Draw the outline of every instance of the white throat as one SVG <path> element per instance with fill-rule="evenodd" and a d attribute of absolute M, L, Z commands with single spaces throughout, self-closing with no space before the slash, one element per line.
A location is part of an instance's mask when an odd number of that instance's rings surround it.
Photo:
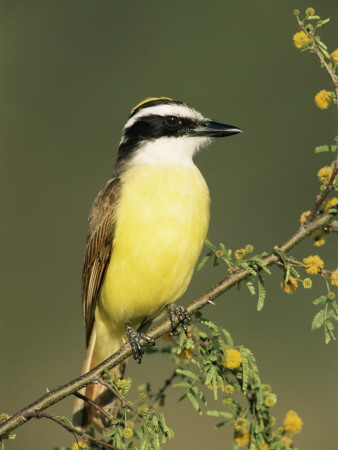
<path fill-rule="evenodd" d="M 150 164 L 173 165 L 193 165 L 193 157 L 198 150 L 203 146 L 207 145 L 210 140 L 209 138 L 201 137 L 164 137 L 148 142 L 144 142 L 137 150 L 129 163 L 131 165 L 145 165 Z"/>

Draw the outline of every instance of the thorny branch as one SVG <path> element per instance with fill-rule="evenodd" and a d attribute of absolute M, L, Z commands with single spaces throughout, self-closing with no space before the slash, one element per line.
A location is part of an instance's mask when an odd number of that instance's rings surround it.
<path fill-rule="evenodd" d="M 46 413 L 40 412 L 34 412 L 36 413 L 31 413 L 26 415 L 26 420 L 28 420 L 32 418 L 38 419 L 45 418 L 49 419 L 55 422 L 70 432 L 78 435 L 86 441 L 90 440 L 91 441 L 104 446 L 107 448 L 113 449 L 114 450 L 118 450 L 118 448 L 112 445 L 95 438 L 86 433 L 82 432 L 74 427 L 71 426 L 67 424 L 58 417 L 54 415 Z"/>

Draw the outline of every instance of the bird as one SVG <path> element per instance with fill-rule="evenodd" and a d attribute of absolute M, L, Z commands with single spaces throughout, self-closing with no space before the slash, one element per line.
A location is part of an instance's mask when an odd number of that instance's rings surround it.
<path fill-rule="evenodd" d="M 210 202 L 209 190 L 201 173 L 193 161 L 194 155 L 214 138 L 228 136 L 243 132 L 237 127 L 217 122 L 204 117 L 201 113 L 180 101 L 165 97 L 152 97 L 144 100 L 133 108 L 123 129 L 113 174 L 100 191 L 95 199 L 90 213 L 82 279 L 82 300 L 86 331 L 87 352 L 82 373 L 86 373 L 121 348 L 127 338 L 130 342 L 135 360 L 141 363 L 142 353 L 139 339 L 144 338 L 150 345 L 155 343 L 145 332 L 150 324 L 168 311 L 173 330 L 177 325 L 177 320 L 184 324 L 190 317 L 184 307 L 174 304 L 185 292 L 190 282 L 208 231 Z M 73 423 L 84 430 L 92 423 L 100 432 L 107 426 L 106 420 L 99 411 L 78 397 L 74 410 Z M 103 385 L 93 384 L 81 391 L 88 398 L 106 408 L 112 406 L 112 395 Z"/>

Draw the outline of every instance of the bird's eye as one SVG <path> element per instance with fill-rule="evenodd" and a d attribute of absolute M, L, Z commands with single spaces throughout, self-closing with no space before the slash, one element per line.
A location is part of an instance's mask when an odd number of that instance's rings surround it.
<path fill-rule="evenodd" d="M 174 127 L 178 126 L 180 122 L 178 117 L 176 116 L 166 116 L 165 119 L 165 123 L 170 127 Z"/>

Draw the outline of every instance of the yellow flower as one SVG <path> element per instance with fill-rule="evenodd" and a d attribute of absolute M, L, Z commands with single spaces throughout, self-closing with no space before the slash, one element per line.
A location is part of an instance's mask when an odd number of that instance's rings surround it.
<path fill-rule="evenodd" d="M 300 223 L 304 223 L 310 214 L 311 212 L 312 211 L 308 210 L 304 212 L 303 212 L 300 217 Z"/>
<path fill-rule="evenodd" d="M 284 444 L 287 448 L 291 446 L 292 442 L 292 439 L 291 438 L 287 436 L 284 436 L 278 441 Z"/>
<path fill-rule="evenodd" d="M 253 252 L 254 248 L 251 244 L 247 244 L 249 245 L 246 245 L 245 249 L 244 249 L 246 253 L 250 253 Z"/>
<path fill-rule="evenodd" d="M 130 427 L 126 428 L 123 431 L 123 436 L 127 439 L 128 439 L 133 435 L 133 431 L 132 428 L 128 428 Z"/>
<path fill-rule="evenodd" d="M 265 444 L 258 446 L 260 447 L 255 447 L 255 450 L 269 450 L 269 446 L 268 443 L 263 443 Z"/>
<path fill-rule="evenodd" d="M 322 90 L 316 94 L 315 98 L 315 102 L 318 107 L 319 108 L 323 110 L 328 108 L 333 101 L 330 95 L 330 92 L 329 92 L 325 90 Z"/>
<path fill-rule="evenodd" d="M 338 198 L 334 197 L 332 198 L 331 199 L 326 201 L 323 207 L 324 212 L 325 211 L 328 210 L 338 204 Z"/>
<path fill-rule="evenodd" d="M 323 235 L 318 231 L 317 231 L 313 233 L 312 234 L 311 236 L 314 241 L 314 246 L 321 246 L 325 244 L 325 239 Z"/>
<path fill-rule="evenodd" d="M 170 333 L 165 333 L 165 334 L 161 336 L 161 339 L 164 341 L 168 342 L 172 342 L 173 340 L 173 335 Z"/>
<path fill-rule="evenodd" d="M 79 442 L 74 443 L 72 447 L 71 446 L 71 450 L 90 450 L 90 448 L 86 443 L 82 441 L 77 441 Z"/>
<path fill-rule="evenodd" d="M 315 14 L 315 12 L 314 8 L 310 7 L 306 9 L 306 14 L 307 16 L 311 16 Z"/>
<path fill-rule="evenodd" d="M 290 434 L 294 434 L 300 432 L 302 428 L 303 422 L 302 420 L 295 411 L 289 410 L 291 411 L 288 411 L 284 420 L 284 427 L 287 433 Z"/>
<path fill-rule="evenodd" d="M 294 44 L 297 49 L 306 49 L 310 42 L 310 40 L 304 31 L 300 31 L 293 36 L 293 40 Z"/>
<path fill-rule="evenodd" d="M 233 394 L 234 390 L 234 387 L 232 385 L 228 384 L 227 384 L 224 389 L 225 393 L 229 395 Z"/>
<path fill-rule="evenodd" d="M 241 365 L 242 359 L 240 351 L 239 351 L 235 349 L 227 349 L 227 357 L 228 357 L 227 361 L 224 355 L 222 357 L 223 365 L 227 368 L 231 370 L 238 368 Z"/>
<path fill-rule="evenodd" d="M 298 287 L 298 283 L 296 278 L 290 275 L 287 282 L 283 281 L 281 284 L 281 287 L 284 292 L 288 294 L 292 294 L 297 288 Z"/>
<path fill-rule="evenodd" d="M 328 166 L 324 166 L 318 171 L 317 175 L 320 182 L 324 184 L 327 184 L 332 176 L 333 170 L 332 168 Z"/>
<path fill-rule="evenodd" d="M 246 419 L 242 417 L 238 417 L 234 423 L 234 427 L 236 431 L 240 431 L 246 429 L 247 429 L 247 421 Z"/>
<path fill-rule="evenodd" d="M 267 397 L 264 401 L 264 405 L 268 408 L 269 408 L 275 405 L 276 403 L 276 397 L 275 395 L 271 395 Z"/>
<path fill-rule="evenodd" d="M 336 50 L 332 52 L 330 56 L 332 61 L 336 67 L 338 64 L 338 49 L 336 49 Z"/>
<path fill-rule="evenodd" d="M 236 259 L 238 260 L 243 258 L 245 255 L 246 254 L 245 249 L 237 249 L 234 254 Z"/>
<path fill-rule="evenodd" d="M 306 272 L 310 274 L 317 274 L 324 267 L 324 263 L 323 261 L 318 255 L 314 255 L 303 259 L 304 265 L 305 263 Z"/>
<path fill-rule="evenodd" d="M 338 286 L 338 267 L 331 275 L 331 284 L 335 286 Z"/>
<path fill-rule="evenodd" d="M 238 417 L 234 424 L 235 432 L 235 440 L 238 446 L 243 446 L 250 442 L 250 435 L 249 430 L 247 426 L 247 422 L 245 418 L 240 417 Z"/>
<path fill-rule="evenodd" d="M 235 433 L 235 441 L 238 446 L 239 447 L 243 447 L 250 442 L 250 434 L 248 429 L 244 430 L 240 433 Z"/>
<path fill-rule="evenodd" d="M 217 258 L 219 258 L 223 256 L 223 251 L 221 250 L 217 250 L 215 254 Z"/>
<path fill-rule="evenodd" d="M 303 281 L 303 287 L 306 289 L 310 289 L 312 286 L 312 280 L 309 278 L 305 278 Z"/>
<path fill-rule="evenodd" d="M 214 390 L 213 386 L 210 384 L 208 384 L 206 385 L 207 389 L 212 390 Z M 216 388 L 219 389 L 220 385 L 219 381 L 217 379 L 216 381 Z"/>
<path fill-rule="evenodd" d="M 193 348 L 183 348 L 181 352 L 177 354 L 177 355 L 179 359 L 191 359 L 193 354 Z"/>

